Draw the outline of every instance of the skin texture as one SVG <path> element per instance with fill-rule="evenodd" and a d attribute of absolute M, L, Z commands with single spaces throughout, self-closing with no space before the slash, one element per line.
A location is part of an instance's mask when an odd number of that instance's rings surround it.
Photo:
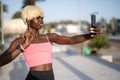
<path fill-rule="evenodd" d="M 14 40 L 6 51 L 3 52 L 0 56 L 0 66 L 2 66 L 9 63 L 10 62 L 16 58 L 21 52 L 17 49 L 15 48 L 20 44 L 22 44 L 23 47 L 26 48 L 32 43 L 43 43 L 48 41 L 45 36 L 45 34 L 41 34 L 40 35 L 39 30 L 43 28 L 43 23 L 44 25 L 43 19 L 44 18 L 39 16 L 33 19 L 28 21 L 29 20 L 26 20 L 28 27 L 25 32 L 24 35 L 24 39 L 23 37 L 19 37 Z M 51 43 L 55 43 L 63 45 L 68 45 L 80 43 L 85 41 L 91 39 L 91 33 L 86 34 L 82 35 L 77 35 L 70 37 L 65 36 L 61 36 L 55 33 L 47 33 L 46 35 L 48 36 L 49 40 Z M 52 63 L 50 63 L 48 64 L 39 65 L 37 66 L 29 68 L 32 70 L 39 71 L 46 71 L 52 69 Z M 95 25 L 94 24 L 95 28 L 93 29 L 96 34 L 93 36 L 95 37 L 100 35 L 100 28 Z"/>

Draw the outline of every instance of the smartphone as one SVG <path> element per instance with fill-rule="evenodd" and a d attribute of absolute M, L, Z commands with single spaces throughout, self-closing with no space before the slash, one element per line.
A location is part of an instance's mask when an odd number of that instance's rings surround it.
<path fill-rule="evenodd" d="M 96 27 L 94 26 L 96 23 L 96 16 L 97 15 L 93 14 L 91 16 L 91 29 L 94 28 Z M 95 34 L 94 31 L 91 30 L 92 35 L 90 36 L 93 37 L 94 37 Z"/>
<path fill-rule="evenodd" d="M 93 14 L 91 16 L 91 27 L 95 28 L 93 27 L 95 27 L 94 24 L 96 24 L 96 16 L 97 15 Z"/>

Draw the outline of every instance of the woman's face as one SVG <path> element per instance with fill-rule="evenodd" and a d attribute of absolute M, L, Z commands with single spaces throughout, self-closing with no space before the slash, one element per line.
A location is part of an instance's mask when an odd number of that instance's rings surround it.
<path fill-rule="evenodd" d="M 39 16 L 29 21 L 30 23 L 30 27 L 36 29 L 41 29 L 43 26 L 43 17 Z"/>

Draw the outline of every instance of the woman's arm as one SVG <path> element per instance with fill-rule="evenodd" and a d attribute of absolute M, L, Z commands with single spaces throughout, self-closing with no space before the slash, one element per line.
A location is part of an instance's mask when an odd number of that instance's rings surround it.
<path fill-rule="evenodd" d="M 22 48 L 24 48 L 24 49 L 28 47 L 31 42 L 33 38 L 32 36 L 32 32 L 31 31 L 30 32 L 28 28 L 25 33 L 24 39 L 23 37 L 20 37 L 16 39 L 13 41 L 8 49 L 0 55 L 0 66 L 2 66 L 6 64 L 7 64 L 13 60 L 21 53 L 20 46 L 19 46 L 21 43 Z M 18 48 L 19 47 L 19 50 Z"/>
<path fill-rule="evenodd" d="M 90 33 L 81 35 L 77 35 L 70 37 L 64 36 L 60 36 L 57 34 L 53 33 L 51 34 L 47 34 L 49 37 L 50 41 L 58 44 L 74 44 L 83 42 L 92 38 L 94 38 L 90 35 L 93 35 L 93 33 Z M 91 31 L 94 31 L 95 34 L 94 35 L 94 37 L 98 36 L 99 36 L 100 32 L 100 28 L 98 27 L 95 28 Z"/>
<path fill-rule="evenodd" d="M 52 33 L 47 35 L 51 36 L 50 37 L 50 41 L 58 44 L 74 44 L 83 42 L 91 38 L 91 33 L 86 34 L 82 35 L 76 35 L 71 37 L 65 36 L 59 36 L 59 35 L 55 33 Z"/>
<path fill-rule="evenodd" d="M 0 56 L 0 66 L 2 66 L 9 63 L 10 62 L 16 58 L 21 52 L 18 48 L 17 50 L 17 46 L 21 43 L 22 43 L 22 39 L 18 38 L 14 40 L 6 51 L 3 52 Z"/>

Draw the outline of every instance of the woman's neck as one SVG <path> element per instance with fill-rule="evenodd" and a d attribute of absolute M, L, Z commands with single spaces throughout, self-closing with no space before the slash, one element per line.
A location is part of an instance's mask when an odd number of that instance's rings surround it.
<path fill-rule="evenodd" d="M 32 28 L 28 29 L 31 30 L 31 31 L 33 35 L 33 36 L 40 35 L 39 30 L 37 30 Z"/>

